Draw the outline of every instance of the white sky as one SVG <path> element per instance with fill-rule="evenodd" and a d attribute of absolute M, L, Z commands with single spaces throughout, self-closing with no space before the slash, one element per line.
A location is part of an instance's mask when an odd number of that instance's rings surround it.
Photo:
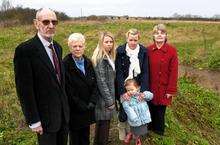
<path fill-rule="evenodd" d="M 95 15 L 114 15 L 121 16 L 125 15 L 134 16 L 172 16 L 175 12 L 182 15 L 186 14 L 199 15 L 205 17 L 210 17 L 216 14 L 220 14 L 220 0 L 10 0 L 13 6 L 20 5 L 24 7 L 28 7 L 38 9 L 42 7 L 48 7 L 54 10 L 59 11 L 65 12 L 67 15 L 75 17 L 81 16 L 81 9 L 83 16 Z"/>

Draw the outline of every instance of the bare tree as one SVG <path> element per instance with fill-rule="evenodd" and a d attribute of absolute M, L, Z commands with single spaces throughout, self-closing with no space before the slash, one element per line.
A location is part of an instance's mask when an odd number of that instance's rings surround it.
<path fill-rule="evenodd" d="M 9 9 L 13 8 L 13 7 L 10 1 L 8 0 L 2 0 L 1 7 L 0 6 L 1 11 L 7 11 Z"/>

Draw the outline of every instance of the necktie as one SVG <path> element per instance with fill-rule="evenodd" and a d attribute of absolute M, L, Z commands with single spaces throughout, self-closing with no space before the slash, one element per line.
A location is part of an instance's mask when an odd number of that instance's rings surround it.
<path fill-rule="evenodd" d="M 52 56 L 55 70 L 58 81 L 60 82 L 61 77 L 60 68 L 59 61 L 54 48 L 53 44 L 51 44 L 48 46 L 52 51 Z"/>

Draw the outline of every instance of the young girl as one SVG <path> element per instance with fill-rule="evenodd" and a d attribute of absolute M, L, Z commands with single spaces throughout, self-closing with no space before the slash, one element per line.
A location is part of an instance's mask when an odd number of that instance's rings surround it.
<path fill-rule="evenodd" d="M 135 138 L 136 140 L 136 145 L 141 145 L 141 141 L 140 136 L 146 134 L 148 130 L 147 129 L 147 123 L 151 122 L 151 118 L 148 106 L 146 101 L 148 101 L 152 99 L 153 98 L 153 94 L 152 93 L 148 91 L 144 91 L 143 93 L 140 93 L 140 86 L 135 79 L 127 79 L 124 85 L 127 92 L 122 96 L 120 101 L 121 101 L 123 107 L 126 113 L 128 118 L 128 122 L 130 126 L 130 131 L 125 138 L 124 142 L 127 144 L 129 144 L 132 138 Z"/>

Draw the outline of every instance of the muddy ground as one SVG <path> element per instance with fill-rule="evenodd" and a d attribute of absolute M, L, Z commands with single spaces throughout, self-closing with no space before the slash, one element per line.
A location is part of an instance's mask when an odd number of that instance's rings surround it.
<path fill-rule="evenodd" d="M 220 73 L 219 71 L 203 70 L 195 69 L 191 67 L 180 65 L 179 68 L 179 75 L 180 77 L 183 76 L 189 77 L 196 83 L 200 86 L 205 88 L 210 89 L 220 94 Z"/>

